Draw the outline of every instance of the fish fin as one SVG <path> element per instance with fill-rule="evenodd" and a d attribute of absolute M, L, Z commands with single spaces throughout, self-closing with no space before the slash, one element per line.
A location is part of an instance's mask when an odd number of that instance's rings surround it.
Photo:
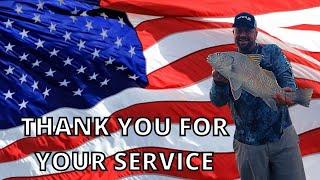
<path fill-rule="evenodd" d="M 277 111 L 278 109 L 276 102 L 273 98 L 262 98 L 263 100 L 272 110 Z"/>
<path fill-rule="evenodd" d="M 235 100 L 238 100 L 240 98 L 242 91 L 242 89 L 240 88 L 236 90 L 231 89 L 232 94 Z"/>
<path fill-rule="evenodd" d="M 250 61 L 257 63 L 255 64 L 259 65 L 263 57 L 263 55 L 259 54 L 248 54 L 247 56 L 249 60 L 252 60 Z"/>
<path fill-rule="evenodd" d="M 299 89 L 293 93 L 295 93 L 295 102 L 303 106 L 308 107 L 309 107 L 312 94 L 313 94 L 313 89 Z"/>
<path fill-rule="evenodd" d="M 267 76 L 268 76 L 273 79 L 277 79 L 276 78 L 273 72 L 271 71 L 270 71 L 263 69 L 263 70 Z"/>
<path fill-rule="evenodd" d="M 236 90 L 240 89 L 240 88 L 242 84 L 242 82 L 236 78 L 230 77 L 229 80 L 231 88 L 231 89 Z"/>

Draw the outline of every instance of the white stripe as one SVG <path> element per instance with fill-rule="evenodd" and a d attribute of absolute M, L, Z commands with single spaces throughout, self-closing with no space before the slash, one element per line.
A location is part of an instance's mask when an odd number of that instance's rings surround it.
<path fill-rule="evenodd" d="M 177 33 L 167 36 L 156 43 L 144 51 L 144 55 L 147 60 L 147 74 L 159 69 L 184 57 L 197 51 L 207 48 L 221 45 L 232 44 L 234 43 L 234 41 L 231 28 L 223 28 L 219 29 L 196 30 L 190 31 Z M 276 44 L 281 48 L 302 57 L 311 62 L 319 66 L 320 66 L 320 62 L 317 60 L 301 52 L 274 38 L 269 36 L 262 32 L 258 33 L 257 42 L 267 44 L 272 43 Z M 181 44 L 189 44 L 186 46 L 181 46 Z"/>
<path fill-rule="evenodd" d="M 300 105 L 296 105 L 289 108 L 289 111 L 292 122 L 298 134 L 311 130 L 317 127 L 320 127 L 320 118 L 319 120 L 320 112 L 319 113 L 320 105 L 320 99 L 315 99 L 317 100 L 312 100 L 309 107 L 308 108 Z"/>
<path fill-rule="evenodd" d="M 256 15 L 255 16 L 255 17 L 257 21 L 257 25 L 259 28 L 272 27 L 285 27 L 303 24 L 311 24 L 318 25 L 320 24 L 320 20 L 318 18 L 314 18 L 320 16 L 320 7 L 315 7 L 313 8 L 291 11 L 273 12 L 264 14 Z M 234 21 L 234 16 L 225 18 L 209 17 L 184 17 L 187 19 L 191 19 L 196 21 L 209 22 L 224 22 L 233 23 Z M 290 20 L 287 19 L 290 18 Z"/>
<path fill-rule="evenodd" d="M 208 29 L 206 30 L 198 30 L 176 33 L 168 36 L 160 40 L 155 44 L 150 47 L 144 51 L 144 55 L 147 61 L 147 74 L 148 74 L 156 70 L 177 60 L 187 55 L 192 53 L 209 47 L 216 46 L 234 43 L 231 34 L 231 29 Z"/>
<path fill-rule="evenodd" d="M 134 27 L 138 26 L 140 23 L 151 20 L 155 19 L 162 18 L 161 16 L 156 16 L 146 15 L 131 13 L 126 13 L 128 18 L 128 19 L 133 26 Z"/>
<path fill-rule="evenodd" d="M 311 80 L 318 82 L 320 82 L 320 71 L 318 71 L 314 69 L 307 66 L 295 63 L 291 63 L 294 75 L 297 78 L 301 78 Z"/>
<path fill-rule="evenodd" d="M 209 91 L 211 87 L 211 78 L 199 82 L 191 86 L 183 88 L 168 89 L 162 90 L 153 90 L 138 88 L 133 88 L 127 89 L 115 95 L 109 97 L 103 100 L 95 106 L 89 109 L 81 110 L 82 109 L 65 108 L 61 108 L 47 114 L 43 117 L 54 117 L 54 120 L 56 120 L 60 117 L 67 117 L 70 121 L 69 123 L 72 125 L 72 118 L 75 117 L 82 117 L 82 118 L 95 116 L 98 117 L 102 117 L 109 116 L 113 113 L 117 111 L 125 108 L 135 104 L 151 102 L 166 101 L 209 101 Z M 0 130 L 0 149 L 10 144 L 15 141 L 24 137 L 24 126 L 18 126 L 10 129 Z M 298 72 L 311 71 L 308 69 L 304 69 L 307 67 L 296 64 L 294 64 L 296 70 L 298 68 Z M 317 72 L 311 77 L 307 77 L 313 80 L 320 80 L 315 78 L 319 77 L 319 72 Z M 35 133 L 35 127 L 30 128 L 33 136 Z M 299 73 L 298 73 L 298 77 L 306 77 Z M 56 121 L 54 121 L 54 126 L 56 125 Z"/>
<path fill-rule="evenodd" d="M 267 27 L 269 28 L 262 29 L 265 31 L 269 33 L 269 34 L 278 38 L 282 41 L 291 46 L 291 47 L 300 48 L 298 49 L 314 52 L 320 52 L 320 42 L 315 40 L 320 38 L 320 32 L 316 31 L 306 30 L 299 30 L 283 28 Z"/>
<path fill-rule="evenodd" d="M 177 124 L 173 124 L 170 134 L 168 136 L 160 137 L 153 132 L 149 135 L 145 137 L 141 137 L 136 134 L 133 129 L 133 126 L 129 127 L 128 136 L 121 136 L 120 131 L 112 134 L 112 136 L 105 136 L 96 138 L 72 150 L 66 151 L 69 155 L 73 151 L 77 151 L 81 152 L 86 151 L 104 152 L 108 157 L 118 152 L 135 148 L 152 147 L 159 147 L 193 151 L 225 152 L 233 152 L 232 145 L 233 137 L 235 128 L 234 125 L 229 125 L 226 130 L 231 135 L 227 137 L 207 135 L 209 136 L 200 137 L 194 134 L 192 130 L 187 131 L 187 137 L 179 137 L 179 130 L 180 126 Z M 36 158 L 34 154 L 32 154 L 24 158 L 15 161 L 3 163 L 0 164 L 0 169 L 10 169 L 10 171 L 0 171 L 0 179 L 15 176 L 34 176 L 54 173 L 58 173 L 52 167 L 51 163 L 47 163 L 47 171 L 43 172 L 39 172 L 39 166 Z M 312 129 L 320 127 L 320 123 L 317 119 L 317 124 L 309 122 L 308 117 L 304 117 L 303 121 L 307 121 L 316 126 L 310 127 Z M 299 126 L 295 126 L 299 134 L 304 132 L 300 132 Z M 48 162 L 52 162 L 50 158 Z M 68 169 L 72 171 L 72 168 Z M 295 122 L 296 124 L 300 122 Z"/>
<path fill-rule="evenodd" d="M 273 36 L 277 37 L 279 39 L 292 47 L 297 47 L 301 49 L 316 52 L 320 52 L 320 42 L 315 40 L 320 38 L 320 32 L 315 31 L 301 30 L 297 30 L 287 29 L 286 27 L 305 24 L 314 25 L 319 25 L 320 23 L 319 18 L 313 18 L 316 17 L 320 17 L 320 7 L 294 11 L 281 12 L 271 13 L 260 15 L 256 15 L 257 24 L 259 28 Z M 224 22 L 233 23 L 234 17 L 225 18 L 195 17 L 185 17 L 185 19 L 188 19 L 205 22 Z M 143 22 L 144 15 L 141 15 L 142 19 L 139 23 Z M 288 20 L 289 17 L 296 17 L 289 20 Z"/>
<path fill-rule="evenodd" d="M 257 24 L 258 28 L 265 29 L 274 28 L 287 27 L 304 24 L 316 25 L 320 24 L 319 18 L 314 18 L 320 16 L 320 7 L 310 8 L 306 9 L 291 11 L 275 12 L 257 15 L 255 15 L 256 21 L 257 19 Z M 142 23 L 153 19 L 162 18 L 162 16 L 152 16 L 139 14 L 127 13 L 129 19 L 131 23 L 133 23 L 134 27 Z M 210 22 L 223 22 L 234 23 L 234 16 L 230 17 L 224 18 L 210 17 L 182 17 L 186 19 L 190 19 L 195 21 Z M 289 17 L 296 17 L 289 20 L 288 20 Z"/>
<path fill-rule="evenodd" d="M 313 154 L 306 156 L 303 157 L 303 162 L 306 175 L 306 179 L 309 180 L 318 180 L 320 176 L 320 168 L 319 164 L 320 160 L 320 153 L 317 153 Z"/>
<path fill-rule="evenodd" d="M 287 44 L 261 32 L 259 33 L 258 34 L 258 42 L 266 44 L 268 44 L 272 43 L 277 45 L 282 49 L 292 53 L 303 58 L 308 61 L 316 65 L 320 66 L 320 61 L 299 51 L 294 48 L 291 47 Z"/>

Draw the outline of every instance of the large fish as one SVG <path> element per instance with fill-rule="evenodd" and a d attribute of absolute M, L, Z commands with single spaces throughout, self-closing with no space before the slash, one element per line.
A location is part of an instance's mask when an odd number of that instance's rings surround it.
<path fill-rule="evenodd" d="M 232 94 L 235 100 L 239 99 L 243 90 L 253 95 L 253 96 L 262 98 L 265 103 L 271 108 L 276 111 L 278 109 L 276 102 L 273 98 L 273 94 L 279 93 L 288 97 L 292 99 L 294 103 L 297 103 L 307 107 L 309 106 L 311 98 L 313 91 L 312 89 L 298 89 L 293 92 L 286 92 L 279 86 L 273 73 L 272 72 L 261 68 L 259 64 L 263 56 L 259 54 L 253 54 L 247 55 L 237 52 L 220 52 L 218 53 L 211 54 L 207 57 L 207 61 L 213 66 L 213 68 L 217 71 L 224 77 L 229 80 L 230 85 Z"/>

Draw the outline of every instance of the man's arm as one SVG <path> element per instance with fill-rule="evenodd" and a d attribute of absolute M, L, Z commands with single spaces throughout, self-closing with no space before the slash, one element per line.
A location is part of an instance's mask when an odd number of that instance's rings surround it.
<path fill-rule="evenodd" d="M 297 87 L 295 83 L 294 78 L 292 71 L 291 65 L 289 63 L 287 59 L 279 47 L 277 47 L 274 54 L 275 60 L 274 58 L 273 65 L 273 72 L 274 72 L 277 79 L 278 84 L 283 88 L 285 92 L 289 92 L 294 91 L 298 88 Z M 293 104 L 292 100 L 287 98 L 280 94 L 275 94 L 274 99 L 280 104 L 287 105 L 291 105 Z"/>
<path fill-rule="evenodd" d="M 230 97 L 229 93 L 230 87 L 228 83 L 228 80 L 226 79 L 217 72 L 215 71 L 212 72 L 213 79 L 212 86 L 210 92 L 210 98 L 211 102 L 217 106 L 222 106 L 226 104 L 230 99 Z"/>

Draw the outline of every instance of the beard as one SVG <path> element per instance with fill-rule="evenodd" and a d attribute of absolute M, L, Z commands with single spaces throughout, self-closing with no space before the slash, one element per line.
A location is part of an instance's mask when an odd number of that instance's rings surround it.
<path fill-rule="evenodd" d="M 251 40 L 247 38 L 240 38 L 242 39 L 238 38 L 240 39 L 236 39 L 236 44 L 239 49 L 240 52 L 245 53 L 250 53 L 253 48 L 255 44 L 255 41 Z"/>

